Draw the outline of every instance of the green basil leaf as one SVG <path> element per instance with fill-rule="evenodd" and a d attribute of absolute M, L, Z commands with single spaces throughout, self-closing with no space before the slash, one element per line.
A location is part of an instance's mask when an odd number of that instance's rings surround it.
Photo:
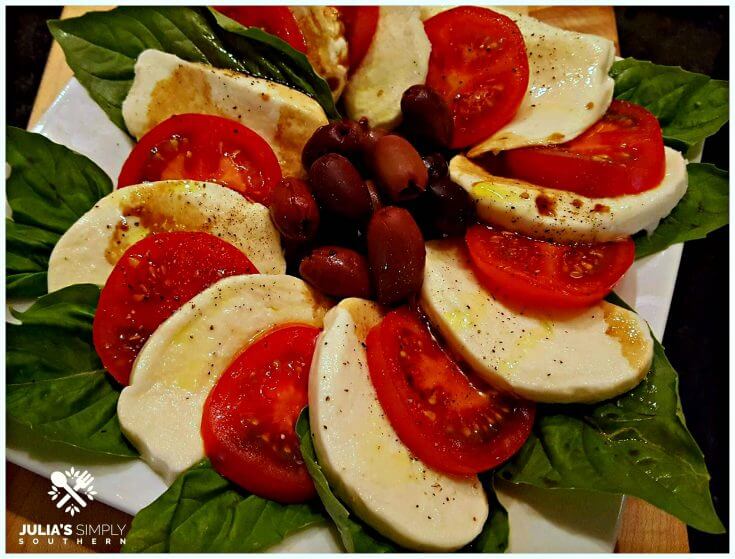
<path fill-rule="evenodd" d="M 200 9 L 170 6 L 162 7 L 144 7 L 124 6 L 108 11 L 88 13 L 76 18 L 49 21 L 48 25 L 51 32 L 60 45 L 75 76 L 114 123 L 122 130 L 126 130 L 121 107 L 134 79 L 134 66 L 139 54 L 146 49 L 154 49 L 170 53 L 190 62 L 208 63 L 216 67 L 242 71 L 244 67 L 238 59 L 224 47 Z"/>
<path fill-rule="evenodd" d="M 351 513 L 334 494 L 321 468 L 317 462 L 308 419 L 308 409 L 304 409 L 297 422 L 296 433 L 300 440 L 300 450 L 308 470 L 314 482 L 317 492 L 322 503 L 338 530 L 343 544 L 346 550 L 351 553 L 378 553 L 399 552 L 400 548 L 364 524 Z"/>
<path fill-rule="evenodd" d="M 140 511 L 134 518 L 122 552 L 157 552 L 186 553 L 205 552 L 248 553 L 262 551 L 280 542 L 288 536 L 307 527 L 324 523 L 327 519 L 314 504 L 284 505 L 247 493 L 218 474 L 206 459 L 182 473 L 172 485 L 154 502 Z"/>
<path fill-rule="evenodd" d="M 44 230 L 34 226 L 28 226 L 6 219 L 6 297 L 11 298 L 33 298 L 47 292 L 47 270 L 49 257 L 52 250 L 59 237 L 57 233 Z"/>
<path fill-rule="evenodd" d="M 609 74 L 615 81 L 614 97 L 618 99 L 626 100 L 642 105 L 654 114 L 660 121 L 666 143 L 686 153 L 709 136 L 717 132 L 728 119 L 729 113 L 729 87 L 727 81 L 714 80 L 704 75 L 686 71 L 679 67 L 658 65 L 650 62 L 628 58 L 614 63 Z"/>
<path fill-rule="evenodd" d="M 305 55 L 294 49 L 287 42 L 256 27 L 247 28 L 214 9 L 209 9 L 216 23 L 224 32 L 222 36 L 225 43 L 247 67 L 247 72 L 257 77 L 265 78 L 300 90 L 318 101 L 330 119 L 339 119 L 340 115 L 335 107 L 331 91 L 326 81 L 316 73 Z"/>
<path fill-rule="evenodd" d="M 86 157 L 51 141 L 39 134 L 32 133 L 18 128 L 7 127 L 6 161 L 11 166 L 11 173 L 6 183 L 6 196 L 11 209 L 13 220 L 6 219 L 6 289 L 8 297 L 34 297 L 46 293 L 46 272 L 51 251 L 61 235 L 101 198 L 112 191 L 112 183 L 109 177 L 96 165 Z"/>
<path fill-rule="evenodd" d="M 482 531 L 478 537 L 469 545 L 464 550 L 468 552 L 479 553 L 502 553 L 506 552 L 509 542 L 509 525 L 507 512 L 497 499 L 492 483 L 492 476 L 485 476 L 482 481 L 489 499 L 490 511 Z"/>
<path fill-rule="evenodd" d="M 502 480 L 547 488 L 583 489 L 636 496 L 679 518 L 694 528 L 711 533 L 720 533 L 725 530 L 714 510 L 709 490 L 709 477 L 702 453 L 686 427 L 678 394 L 678 376 L 665 356 L 662 346 L 655 340 L 652 368 L 645 379 L 633 390 L 614 399 L 594 405 L 555 405 L 539 406 L 533 432 L 519 453 L 498 472 Z"/>
<path fill-rule="evenodd" d="M 708 234 L 728 223 L 729 201 L 729 173 L 709 164 L 691 163 L 687 167 L 689 184 L 686 194 L 668 216 L 662 220 L 652 234 L 648 236 L 644 231 L 635 238 L 637 259 L 659 252 L 674 244 L 703 238 Z"/>
<path fill-rule="evenodd" d="M 95 352 L 92 340 L 92 324 L 100 291 L 99 287 L 91 285 L 74 285 L 42 297 L 25 312 L 12 311 L 14 316 L 23 324 L 6 324 L 7 347 L 6 352 L 6 407 L 8 420 L 27 426 L 44 438 L 94 452 L 124 457 L 133 457 L 138 454 L 122 435 L 116 413 L 120 388 L 104 370 Z"/>

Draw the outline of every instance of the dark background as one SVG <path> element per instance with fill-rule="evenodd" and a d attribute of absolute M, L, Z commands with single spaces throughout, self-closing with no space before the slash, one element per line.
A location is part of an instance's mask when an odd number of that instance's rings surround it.
<path fill-rule="evenodd" d="M 704 239 L 686 244 L 663 342 L 670 360 L 679 373 L 681 398 L 689 427 L 704 452 L 712 479 L 711 488 L 716 508 L 724 524 L 728 526 L 729 463 L 728 312 L 728 227 Z M 719 79 L 729 79 L 729 58 L 728 7 L 615 7 L 622 55 L 669 65 L 680 65 L 688 70 L 704 73 Z M 6 120 L 9 125 L 26 127 L 51 43 L 44 21 L 60 16 L 61 7 L 8 7 L 6 20 L 7 86 Z M 729 170 L 728 124 L 719 133 L 707 140 L 703 160 Z M 713 536 L 689 529 L 691 552 L 728 552 L 728 535 Z"/>

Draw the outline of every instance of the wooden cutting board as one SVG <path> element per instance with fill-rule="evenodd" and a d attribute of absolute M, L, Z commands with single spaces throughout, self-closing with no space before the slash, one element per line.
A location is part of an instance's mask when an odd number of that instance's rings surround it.
<path fill-rule="evenodd" d="M 56 544 L 42 548 L 36 547 L 18 546 L 16 537 L 23 523 L 47 523 L 55 521 L 49 517 L 46 502 L 47 480 L 7 462 L 7 505 L 6 528 L 8 536 L 7 551 L 12 552 L 32 551 L 37 552 L 52 552 L 117 551 L 116 547 L 94 546 L 85 547 L 72 544 Z M 624 553 L 661 552 L 689 552 L 688 539 L 685 525 L 673 517 L 638 499 L 628 498 L 626 502 L 616 551 Z M 531 6 L 526 7 L 512 7 L 548 23 L 562 28 L 599 35 L 613 40 L 619 51 L 614 11 L 611 7 L 594 6 L 576 7 Z M 28 126 L 32 127 L 53 101 L 72 75 L 58 44 L 53 43 Z M 131 516 L 96 502 L 84 517 L 92 523 L 130 523 Z M 109 9 L 109 7 L 87 6 L 69 6 L 64 8 L 62 18 L 75 17 L 87 11 Z"/>

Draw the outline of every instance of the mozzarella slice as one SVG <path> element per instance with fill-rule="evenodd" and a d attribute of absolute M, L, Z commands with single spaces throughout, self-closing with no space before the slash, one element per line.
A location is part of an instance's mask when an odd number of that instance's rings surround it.
<path fill-rule="evenodd" d="M 51 292 L 73 284 L 88 283 L 103 285 L 120 257 L 131 245 L 152 233 L 168 231 L 204 231 L 220 237 L 243 251 L 260 272 L 266 274 L 285 274 L 286 265 L 277 231 L 271 222 L 268 209 L 263 205 L 249 201 L 235 191 L 213 183 L 172 180 L 135 185 L 116 190 L 102 199 L 67 230 L 55 246 L 50 257 L 48 273 L 48 290 Z"/>
<path fill-rule="evenodd" d="M 126 436 L 139 451 L 142 459 L 170 483 L 184 470 L 205 456 L 200 430 L 204 401 L 218 379 L 239 353 L 243 350 L 261 333 L 279 324 L 296 323 L 320 326 L 326 307 L 322 299 L 301 280 L 292 276 L 255 274 L 225 278 L 196 296 L 160 325 L 143 347 L 134 364 L 129 386 L 123 389 L 118 402 L 117 412 L 121 427 Z"/>
<path fill-rule="evenodd" d="M 529 82 L 526 94 L 516 114 L 510 122 L 487 139 L 469 150 L 469 157 L 476 157 L 487 152 L 496 152 L 525 146 L 563 143 L 577 137 L 605 113 L 612 99 L 614 82 L 608 74 L 616 56 L 613 42 L 598 36 L 563 30 L 522 14 L 512 7 L 508 9 L 493 7 L 491 9 L 510 18 L 515 22 L 524 38 L 529 61 Z M 422 19 L 425 20 L 453 7 L 449 6 L 433 6 L 422 8 Z"/>
<path fill-rule="evenodd" d="M 289 8 L 293 14 L 304 37 L 307 47 L 307 56 L 315 71 L 327 81 L 335 100 L 339 98 L 347 82 L 347 68 L 348 46 L 344 34 L 344 29 L 336 8 L 329 6 L 293 6 Z"/>
<path fill-rule="evenodd" d="M 463 156 L 455 156 L 450 162 L 450 175 L 453 181 L 459 184 L 468 191 L 476 202 L 478 217 L 487 223 L 535 237 L 563 242 L 601 242 L 622 239 L 643 230 L 652 232 L 661 220 L 669 214 L 685 194 L 688 186 L 688 179 L 685 160 L 678 151 L 665 147 L 666 170 L 664 178 L 657 187 L 640 193 L 607 198 L 589 198 L 572 192 L 542 187 L 521 181 L 494 176 Z"/>
<path fill-rule="evenodd" d="M 305 172 L 301 164 L 301 152 L 306 142 L 317 128 L 329 122 L 318 102 L 306 95 L 286 86 L 270 81 L 227 70 L 217 69 L 209 65 L 187 62 L 173 55 L 155 50 L 146 50 L 140 54 L 135 65 L 135 78 L 121 109 L 128 130 L 138 139 L 159 123 L 174 115 L 186 113 L 198 113 L 222 116 L 240 122 L 257 133 L 267 141 L 277 156 L 284 175 L 303 176 Z"/>
<path fill-rule="evenodd" d="M 370 329 L 381 320 L 381 310 L 375 303 L 359 299 L 346 299 L 327 313 L 311 367 L 309 385 L 309 411 L 316 452 L 320 465 L 337 495 L 347 503 L 352 511 L 374 528 L 400 545 L 410 549 L 424 551 L 448 551 L 460 548 L 475 538 L 481 530 L 488 515 L 488 503 L 481 484 L 476 476 L 463 478 L 450 476 L 430 469 L 412 455 L 400 441 L 383 413 L 369 375 L 364 341 Z"/>
<path fill-rule="evenodd" d="M 466 249 L 457 241 L 427 242 L 425 274 L 421 295 L 421 306 L 451 349 L 460 355 L 476 373 L 498 388 L 510 391 L 530 400 L 553 403 L 596 402 L 624 393 L 637 385 L 649 371 L 653 353 L 653 342 L 646 323 L 633 312 L 603 301 L 587 309 L 571 312 L 546 313 L 512 308 L 494 298 L 478 281 L 473 272 Z"/>
<path fill-rule="evenodd" d="M 529 62 L 529 83 L 527 93 L 513 119 L 489 138 L 469 150 L 469 157 L 476 157 L 487 152 L 496 152 L 525 146 L 557 144 L 571 140 L 582 133 L 605 113 L 611 102 L 614 88 L 614 80 L 608 75 L 615 58 L 615 47 L 612 41 L 601 37 L 564 30 L 541 22 L 534 18 L 503 10 L 496 10 L 511 18 L 518 26 L 524 38 Z"/>
<path fill-rule="evenodd" d="M 381 6 L 376 31 L 369 49 L 365 57 L 350 79 L 344 94 L 345 106 L 349 117 L 354 120 L 367 116 L 371 127 L 391 128 L 399 124 L 401 117 L 400 101 L 404 91 L 413 85 L 425 83 L 427 74 L 431 45 L 425 32 L 418 7 L 396 6 Z"/>

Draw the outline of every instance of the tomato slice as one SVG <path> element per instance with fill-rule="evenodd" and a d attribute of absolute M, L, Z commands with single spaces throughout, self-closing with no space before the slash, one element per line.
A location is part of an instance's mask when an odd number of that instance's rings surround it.
<path fill-rule="evenodd" d="M 459 475 L 471 475 L 493 468 L 517 452 L 530 434 L 535 411 L 534 405 L 470 380 L 439 345 L 417 313 L 404 307 L 388 313 L 381 322 L 370 331 L 366 341 L 370 375 L 382 408 L 402 442 L 422 461 L 436 470 Z"/>
<path fill-rule="evenodd" d="M 235 275 L 258 273 L 256 268 L 242 251 L 212 234 L 201 232 L 167 232 L 151 235 L 129 247 L 118 261 L 101 292 L 93 324 L 93 339 L 96 350 L 105 368 L 121 385 L 127 385 L 134 360 L 144 344 L 157 327 L 190 299 L 222 278 Z"/>
<path fill-rule="evenodd" d="M 655 116 L 643 107 L 626 101 L 613 100 L 606 114 L 595 124 L 574 140 L 555 146 L 516 149 L 504 152 L 501 156 L 502 169 L 506 175 L 542 186 L 570 191 L 589 197 L 611 197 L 637 193 L 654 188 L 660 184 L 665 174 L 665 154 L 661 128 Z"/>
<path fill-rule="evenodd" d="M 295 425 L 301 410 L 307 405 L 308 375 L 319 329 L 304 325 L 287 325 L 270 331 L 251 344 L 228 368 L 220 378 L 205 402 L 202 423 L 202 433 L 205 451 L 215 470 L 228 479 L 256 495 L 284 503 L 302 502 L 315 497 L 315 488 L 301 456 Z"/>
<path fill-rule="evenodd" d="M 348 52 L 350 73 L 352 73 L 358 68 L 365 56 L 372 42 L 377 27 L 379 16 L 379 6 L 337 6 L 338 10 L 345 28 L 346 39 L 349 47 Z"/>
<path fill-rule="evenodd" d="M 527 91 L 529 76 L 528 59 L 523 38 L 516 24 L 509 18 L 489 9 L 477 7 L 459 7 L 441 13 L 424 22 L 425 30 L 432 45 L 426 84 L 440 94 L 448 104 L 453 118 L 453 131 L 451 147 L 460 148 L 485 140 L 513 118 Z"/>
<path fill-rule="evenodd" d="M 221 6 L 214 9 L 246 27 L 256 27 L 278 37 L 286 42 L 295 49 L 303 53 L 307 51 L 306 41 L 294 15 L 288 7 L 280 6 Z"/>
<path fill-rule="evenodd" d="M 252 200 L 268 205 L 272 191 L 281 178 L 281 170 L 276 156 L 267 142 L 256 133 L 239 123 L 219 116 L 199 114 L 182 114 L 171 117 L 160 123 L 143 136 L 125 161 L 118 179 L 118 188 L 143 182 L 173 179 L 185 179 L 215 182 L 236 190 Z"/>
<path fill-rule="evenodd" d="M 636 248 L 632 239 L 607 243 L 565 245 L 528 238 L 517 233 L 498 230 L 485 225 L 474 225 L 467 230 L 466 242 L 474 269 L 485 286 L 494 294 L 519 305 L 540 308 L 579 308 L 589 306 L 603 299 L 611 290 L 633 263 Z"/>

